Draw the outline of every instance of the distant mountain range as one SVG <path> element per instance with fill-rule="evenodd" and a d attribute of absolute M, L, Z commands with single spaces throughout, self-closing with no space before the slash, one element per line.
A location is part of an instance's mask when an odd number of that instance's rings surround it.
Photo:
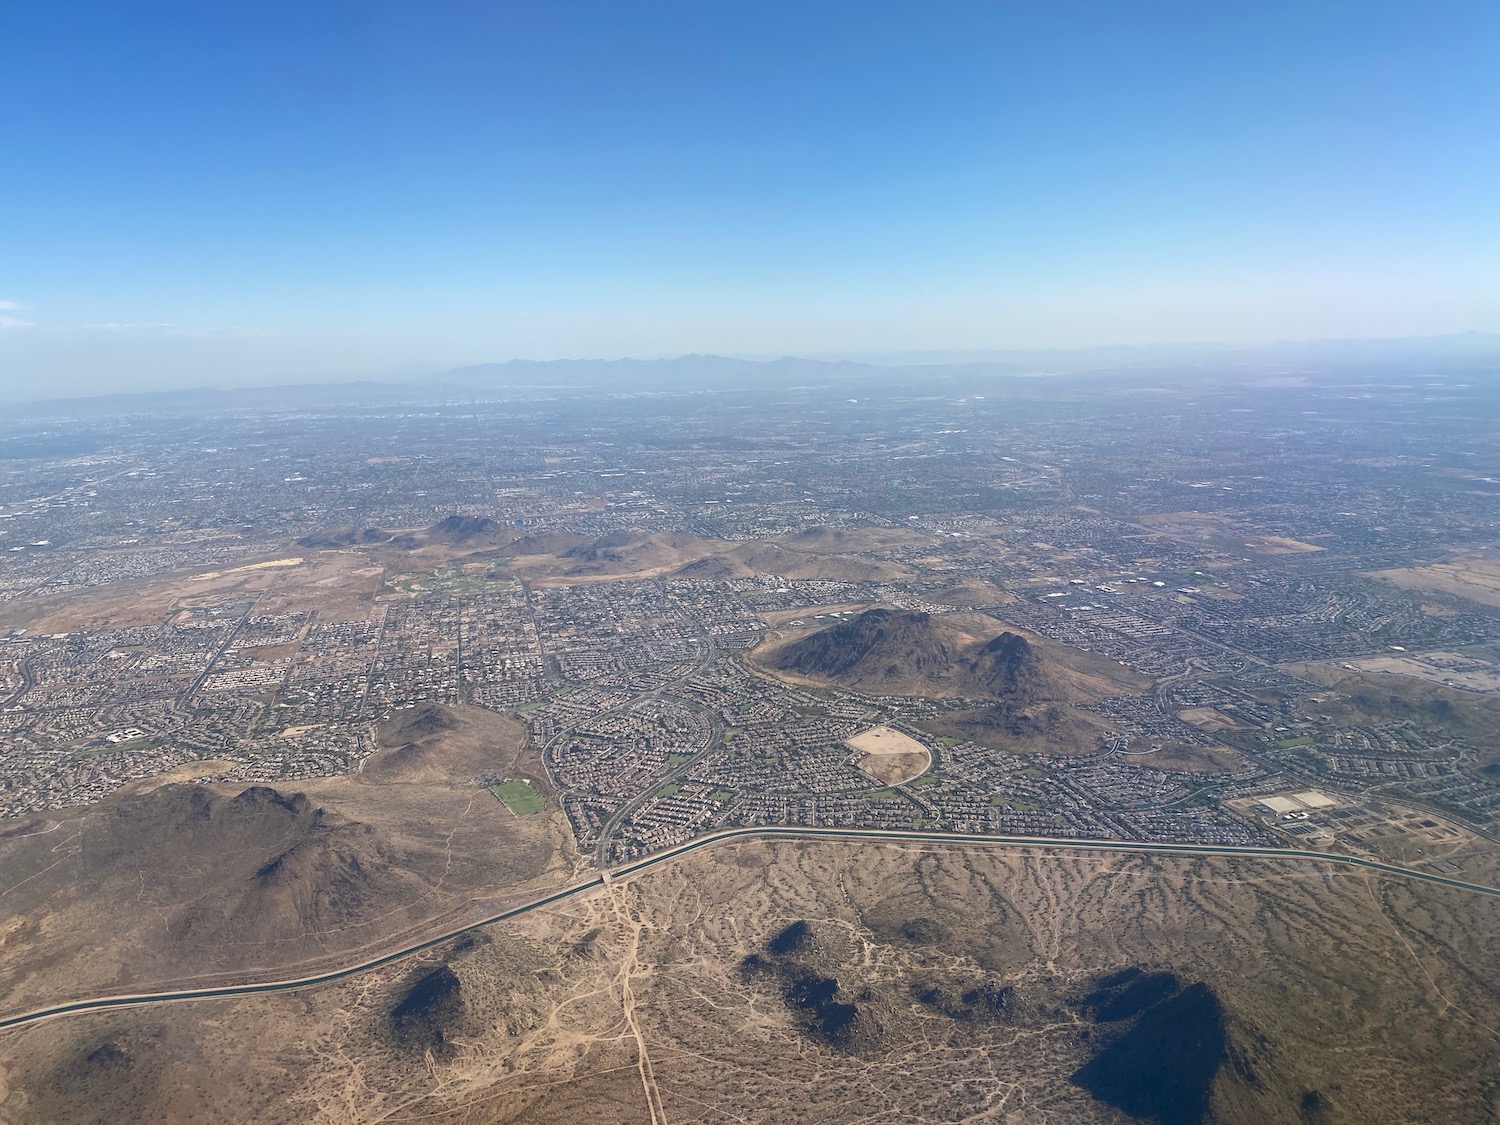
<path fill-rule="evenodd" d="M 1318 340 L 1247 346 L 1196 344 L 1057 350 L 891 353 L 839 358 L 782 357 L 764 360 L 697 354 L 668 358 L 517 360 L 460 367 L 398 382 L 356 381 L 215 389 L 205 388 L 41 400 L 8 407 L 7 415 L 18 421 L 58 418 L 92 418 L 139 414 L 192 414 L 231 411 L 316 409 L 350 405 L 381 405 L 502 395 L 536 396 L 559 392 L 641 393 L 747 389 L 910 378 L 926 382 L 936 377 L 1105 376 L 1140 378 L 1244 379 L 1272 376 L 1318 378 L 1392 378 L 1463 372 L 1482 376 L 1500 371 L 1500 333 L 1466 333 L 1447 336 L 1386 339 Z"/>
<path fill-rule="evenodd" d="M 809 380 L 824 381 L 870 374 L 874 364 L 798 358 L 787 356 L 765 361 L 720 356 L 692 354 L 673 358 L 651 359 L 563 359 L 547 361 L 516 360 L 462 367 L 439 373 L 423 381 L 430 385 L 458 387 L 535 387 L 595 385 L 626 389 L 651 389 L 716 388 L 770 383 L 779 384 Z"/>

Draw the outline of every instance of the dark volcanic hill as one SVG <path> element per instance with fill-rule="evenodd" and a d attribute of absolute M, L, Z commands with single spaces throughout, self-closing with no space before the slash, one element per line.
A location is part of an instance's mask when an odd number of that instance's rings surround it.
<path fill-rule="evenodd" d="M 873 609 L 788 644 L 769 655 L 767 662 L 777 670 L 875 693 L 938 694 L 999 697 L 1021 704 L 1049 697 L 1053 690 L 1038 653 L 1025 638 L 1007 631 L 988 639 L 970 632 L 947 619 L 916 611 Z"/>
<path fill-rule="evenodd" d="M 1101 1022 L 1140 1017 L 1072 1076 L 1072 1081 L 1095 1096 L 1134 1117 L 1171 1125 L 1198 1125 L 1208 1117 L 1216 1080 L 1230 1051 L 1225 1012 L 1215 992 L 1202 981 L 1180 989 L 1180 982 L 1171 974 L 1137 975 L 1094 1010 L 1095 1018 Z"/>

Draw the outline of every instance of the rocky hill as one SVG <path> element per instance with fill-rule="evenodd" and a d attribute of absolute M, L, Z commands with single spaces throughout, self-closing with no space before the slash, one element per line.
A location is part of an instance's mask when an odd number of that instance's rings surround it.
<path fill-rule="evenodd" d="M 583 536 L 561 531 L 539 531 L 526 534 L 508 544 L 497 553 L 504 557 L 512 557 L 561 555 L 576 547 L 586 545 L 591 541 Z"/>
<path fill-rule="evenodd" d="M 786 644 L 765 656 L 768 666 L 784 673 L 876 694 L 912 694 L 1002 698 L 1019 704 L 1053 697 L 1055 689 L 1038 652 L 1026 638 L 1006 630 L 992 637 L 977 635 L 950 619 L 922 612 L 876 608 Z"/>
<path fill-rule="evenodd" d="M 398 711 L 377 727 L 378 750 L 363 763 L 360 778 L 382 785 L 418 783 L 476 785 L 484 775 L 526 777 L 546 792 L 549 787 L 538 757 L 522 752 L 527 732 L 518 720 L 476 708 L 451 706 L 429 702 L 408 710 Z"/>
<path fill-rule="evenodd" d="M 701 558 L 712 551 L 712 546 L 692 535 L 681 533 L 623 530 L 604 535 L 592 541 L 578 544 L 557 553 L 549 572 L 569 577 L 584 576 L 610 576 L 671 570 Z"/>
<path fill-rule="evenodd" d="M 429 705 L 397 711 L 376 730 L 378 748 L 355 775 L 301 780 L 295 792 L 260 785 L 170 784 L 138 786 L 84 809 L 0 826 L 0 869 L 8 875 L 0 901 L 0 1010 L 25 1010 L 48 1001 L 157 987 L 207 974 L 296 973 L 408 933 L 426 933 L 435 920 L 483 914 L 487 895 L 553 887 L 570 872 L 568 821 L 552 802 L 539 814 L 518 818 L 482 786 L 491 777 L 525 777 L 545 795 L 546 775 L 521 722 L 477 707 Z"/>
<path fill-rule="evenodd" d="M 458 547 L 480 547 L 501 545 L 512 540 L 514 536 L 505 526 L 490 518 L 455 514 L 447 517 L 427 529 L 428 542 Z"/>
<path fill-rule="evenodd" d="M 103 889 L 124 877 L 138 881 L 140 893 L 169 899 L 185 878 L 179 868 L 213 872 L 213 878 L 194 895 L 164 908 L 162 917 L 173 943 L 302 944 L 307 936 L 364 921 L 371 915 L 422 897 L 425 883 L 404 870 L 406 859 L 384 844 L 370 826 L 315 805 L 304 796 L 255 785 L 232 797 L 218 796 L 205 787 L 172 785 L 117 801 L 85 842 L 90 877 Z"/>
<path fill-rule="evenodd" d="M 393 538 L 391 533 L 377 527 L 358 527 L 344 525 L 312 532 L 296 540 L 298 546 L 313 549 L 340 549 L 355 546 L 365 546 L 390 542 Z"/>

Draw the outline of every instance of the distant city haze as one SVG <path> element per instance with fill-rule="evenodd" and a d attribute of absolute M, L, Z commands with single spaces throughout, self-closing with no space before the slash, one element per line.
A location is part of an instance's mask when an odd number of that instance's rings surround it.
<path fill-rule="evenodd" d="M 508 358 L 934 354 L 1208 341 L 1236 345 L 1307 339 L 1440 336 L 1500 331 L 1499 6 L 1489 3 L 1174 4 L 596 3 L 311 6 L 84 3 L 17 6 L 0 27 L 0 401 L 167 388 L 407 378 Z"/>

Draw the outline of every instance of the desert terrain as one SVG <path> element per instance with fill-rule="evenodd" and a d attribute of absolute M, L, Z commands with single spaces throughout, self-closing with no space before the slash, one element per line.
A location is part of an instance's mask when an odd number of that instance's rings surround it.
<path fill-rule="evenodd" d="M 4 1035 L 0 1118 L 8 1122 L 187 1122 L 205 1118 L 270 1122 L 705 1122 L 1094 1122 L 1233 1123 L 1492 1122 L 1500 1047 L 1500 900 L 1300 861 L 1065 854 L 1030 848 L 740 840 L 713 847 L 348 982 L 285 995 L 63 1018 Z"/>
<path fill-rule="evenodd" d="M 1424 566 L 1395 568 L 1372 572 L 1371 576 L 1407 589 L 1457 596 L 1490 606 L 1500 606 L 1500 560 L 1488 552 L 1460 554 L 1448 560 Z"/>
<path fill-rule="evenodd" d="M 427 706 L 398 713 L 379 730 L 382 747 L 351 776 L 306 780 L 295 789 L 144 782 L 92 807 L 8 823 L 0 839 L 0 1005 L 10 1013 L 66 998 L 290 976 L 349 961 L 496 911 L 499 905 L 571 879 L 578 861 L 564 819 L 552 801 L 541 814 L 517 819 L 478 781 L 487 774 L 525 778 L 545 795 L 546 776 L 516 721 L 478 708 Z"/>

